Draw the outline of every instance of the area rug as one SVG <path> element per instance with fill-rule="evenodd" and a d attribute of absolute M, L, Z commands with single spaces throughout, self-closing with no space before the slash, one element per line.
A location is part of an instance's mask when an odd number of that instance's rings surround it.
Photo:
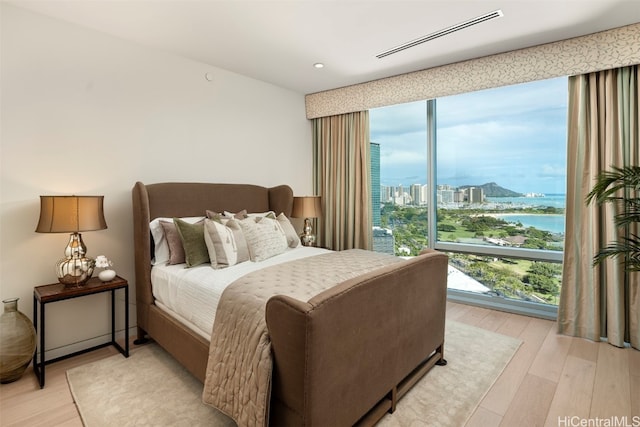
<path fill-rule="evenodd" d="M 202 384 L 183 368 L 167 353 L 155 344 L 149 344 L 135 350 L 128 359 L 117 355 L 72 369 L 67 372 L 67 381 L 85 427 L 134 426 L 205 426 L 223 427 L 236 425 L 229 418 L 201 401 Z M 464 425 L 486 393 L 498 377 L 521 343 L 516 339 L 453 321 L 447 321 L 445 344 L 445 357 L 449 364 L 444 367 L 436 366 L 399 402 L 396 412 L 385 416 L 378 425 L 382 427 L 430 426 L 459 427 Z"/>

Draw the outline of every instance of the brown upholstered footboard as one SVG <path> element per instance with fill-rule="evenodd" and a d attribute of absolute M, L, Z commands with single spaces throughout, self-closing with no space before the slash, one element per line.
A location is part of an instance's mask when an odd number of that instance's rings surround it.
<path fill-rule="evenodd" d="M 443 358 L 442 349 L 444 338 L 447 268 L 447 255 L 434 251 L 427 251 L 422 255 L 405 263 L 395 264 L 345 282 L 315 297 L 307 303 L 282 296 L 274 297 L 268 302 L 266 315 L 275 361 L 275 369 L 273 382 L 271 419 L 274 425 L 314 425 L 323 426 L 354 425 L 360 420 L 369 424 L 376 422 L 384 413 L 395 408 L 395 402 L 429 369 Z M 366 418 L 360 419 L 377 405 L 381 405 Z"/>
<path fill-rule="evenodd" d="M 345 282 L 315 297 L 307 303 L 284 297 L 273 297 L 267 305 L 267 322 L 272 342 L 275 363 L 270 414 L 271 425 L 349 425 L 358 423 L 373 424 L 386 412 L 395 410 L 395 402 L 434 364 L 442 361 L 446 299 L 447 257 L 443 253 L 428 252 L 405 263 L 398 263 Z M 200 380 L 204 381 L 209 350 L 207 341 L 162 311 L 154 304 L 150 275 L 153 255 L 149 224 L 153 218 L 163 217 L 201 216 L 206 210 L 223 211 L 238 211 L 244 209 L 256 212 L 273 211 L 291 214 L 293 194 L 288 185 L 271 188 L 239 184 L 169 183 L 146 185 L 137 182 L 132 191 L 133 200 L 138 338 L 140 343 L 147 337 L 154 339 Z"/>

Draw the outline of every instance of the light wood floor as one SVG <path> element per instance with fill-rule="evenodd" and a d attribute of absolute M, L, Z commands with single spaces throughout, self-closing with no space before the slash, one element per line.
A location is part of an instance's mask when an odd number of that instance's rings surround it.
<path fill-rule="evenodd" d="M 517 426 L 572 426 L 598 419 L 603 420 L 600 425 L 640 426 L 640 350 L 620 349 L 604 343 L 594 343 L 586 340 L 557 335 L 555 322 L 448 302 L 447 318 L 522 339 L 523 343 L 502 374 L 484 398 L 466 427 Z M 65 374 L 67 369 L 110 356 L 118 353 L 112 346 L 48 365 L 45 388 L 41 390 L 30 367 L 18 382 L 0 385 L 0 426 L 82 426 L 68 387 Z M 622 420 L 621 424 L 606 424 L 607 420 Z"/>

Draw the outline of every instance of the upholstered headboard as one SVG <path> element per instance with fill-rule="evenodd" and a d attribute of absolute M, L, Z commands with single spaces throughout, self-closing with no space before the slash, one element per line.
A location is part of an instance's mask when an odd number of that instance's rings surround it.
<path fill-rule="evenodd" d="M 293 191 L 288 185 L 282 185 L 270 188 L 248 184 L 200 183 L 158 183 L 146 185 L 137 181 L 132 190 L 134 235 L 136 290 L 136 303 L 138 307 L 138 326 L 146 329 L 146 310 L 141 307 L 153 304 L 150 278 L 151 272 L 152 244 L 149 223 L 156 217 L 177 217 L 204 216 L 206 210 L 221 212 L 226 211 L 235 212 L 245 209 L 249 212 L 259 212 L 272 211 L 290 216 L 293 204 Z"/>

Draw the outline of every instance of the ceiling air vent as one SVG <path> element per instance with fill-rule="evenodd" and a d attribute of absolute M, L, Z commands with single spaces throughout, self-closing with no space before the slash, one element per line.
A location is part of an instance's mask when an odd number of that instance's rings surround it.
<path fill-rule="evenodd" d="M 502 17 L 503 13 L 500 9 L 486 14 L 449 27 L 411 41 L 385 51 L 376 55 L 376 57 L 380 59 L 390 55 L 438 38 L 475 25 L 492 19 Z"/>

